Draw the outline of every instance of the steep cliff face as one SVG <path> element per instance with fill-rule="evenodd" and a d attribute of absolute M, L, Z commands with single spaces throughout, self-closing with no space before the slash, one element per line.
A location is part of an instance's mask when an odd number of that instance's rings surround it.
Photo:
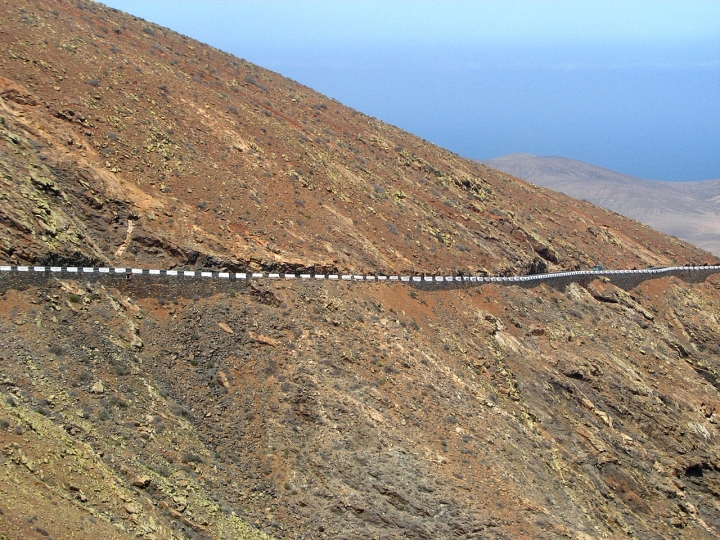
<path fill-rule="evenodd" d="M 62 537 L 224 538 L 273 536 L 292 538 L 488 538 L 717 537 L 720 530 L 718 420 L 720 277 L 691 285 L 675 277 L 650 280 L 627 292 L 601 279 L 582 287 L 483 287 L 433 292 L 376 283 L 164 283 L 150 278 L 74 280 L 0 275 L 0 462 L 0 530 L 11 539 L 40 534 Z M 161 28 L 91 2 L 34 1 L 0 4 L 0 259 L 4 263 L 55 263 L 172 268 L 356 271 L 366 273 L 461 271 L 513 274 L 603 265 L 624 268 L 716 261 L 711 255 L 610 212 L 527 184 L 467 160 L 356 112 L 287 79 Z"/>

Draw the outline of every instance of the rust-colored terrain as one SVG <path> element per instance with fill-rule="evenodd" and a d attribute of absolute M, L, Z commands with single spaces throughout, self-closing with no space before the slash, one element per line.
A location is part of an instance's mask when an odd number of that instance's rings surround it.
<path fill-rule="evenodd" d="M 50 278 L 31 281 L 0 275 L 0 538 L 579 538 L 716 538 L 720 533 L 720 275 L 692 285 L 675 277 L 654 278 L 627 292 L 601 279 L 560 289 L 487 285 L 465 290 L 423 291 L 396 284 L 283 282 L 203 286 L 189 279 L 169 288 L 142 278 L 86 281 Z M 0 262 L 7 264 L 62 264 L 205 269 L 387 273 L 459 271 L 506 275 L 591 267 L 628 268 L 718 261 L 711 255 L 621 216 L 526 183 L 450 153 L 268 71 L 142 20 L 88 1 L 19 0 L 0 4 Z"/>

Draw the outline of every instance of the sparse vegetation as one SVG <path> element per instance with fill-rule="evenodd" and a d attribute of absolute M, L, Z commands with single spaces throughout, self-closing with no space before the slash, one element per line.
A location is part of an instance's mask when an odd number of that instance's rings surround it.
<path fill-rule="evenodd" d="M 248 75 L 244 79 L 245 83 L 252 85 L 264 92 L 269 92 L 269 89 L 261 84 L 253 77 Z"/>
<path fill-rule="evenodd" d="M 449 291 L 425 284 L 301 280 L 245 281 L 63 273 L 59 280 L 32 272 L 20 288 L 0 274 L 0 413 L 1 467 L 12 481 L 0 505 L 31 533 L 59 537 L 83 524 L 88 535 L 258 538 L 240 527 L 244 518 L 274 537 L 314 538 L 494 535 L 498 537 L 625 536 L 712 536 L 720 515 L 708 490 L 716 480 L 713 389 L 720 338 L 710 310 L 720 302 L 717 276 L 695 285 L 677 279 L 653 280 L 629 291 L 599 279 L 567 294 L 547 284 L 530 289 L 492 284 Z M 0 202 L 3 264 L 76 264 L 106 256 L 116 266 L 172 269 L 276 268 L 327 274 L 475 273 L 498 276 L 586 265 L 590 258 L 631 266 L 647 255 L 669 261 L 701 257 L 699 252 L 607 213 L 536 188 L 461 158 L 260 68 L 92 2 L 35 0 L 21 6 L 34 26 L 18 21 L 17 2 L 1 3 L 3 56 Z"/>
<path fill-rule="evenodd" d="M 195 453 L 191 452 L 187 452 L 182 456 L 181 461 L 183 463 L 202 463 L 203 461 L 201 457 Z"/>

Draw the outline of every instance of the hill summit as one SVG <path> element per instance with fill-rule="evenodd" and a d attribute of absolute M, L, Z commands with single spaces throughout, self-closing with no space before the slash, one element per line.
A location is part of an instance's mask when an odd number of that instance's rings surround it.
<path fill-rule="evenodd" d="M 577 538 L 716 538 L 720 532 L 718 421 L 720 417 L 720 276 L 695 283 L 688 275 L 651 279 L 624 289 L 600 278 L 560 287 L 487 285 L 455 290 L 423 290 L 395 283 L 165 279 L 155 276 L 0 274 L 0 530 L 6 538 Z M 20 0 L 0 4 L 0 259 L 3 264 L 102 266 L 196 270 L 520 274 L 593 267 L 625 268 L 717 262 L 706 252 L 601 208 L 536 186 L 455 155 L 257 66 L 135 17 L 86 0 Z"/>

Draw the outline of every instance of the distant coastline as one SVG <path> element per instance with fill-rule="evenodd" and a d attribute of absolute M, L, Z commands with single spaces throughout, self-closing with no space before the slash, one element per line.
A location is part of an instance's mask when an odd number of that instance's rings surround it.
<path fill-rule="evenodd" d="M 579 161 L 561 157 L 540 156 L 524 153 L 516 153 L 480 162 L 486 165 L 533 183 L 597 205 L 634 219 L 667 234 L 689 242 L 715 255 L 720 255 L 720 179 L 692 181 L 677 181 L 645 180 Z"/>

